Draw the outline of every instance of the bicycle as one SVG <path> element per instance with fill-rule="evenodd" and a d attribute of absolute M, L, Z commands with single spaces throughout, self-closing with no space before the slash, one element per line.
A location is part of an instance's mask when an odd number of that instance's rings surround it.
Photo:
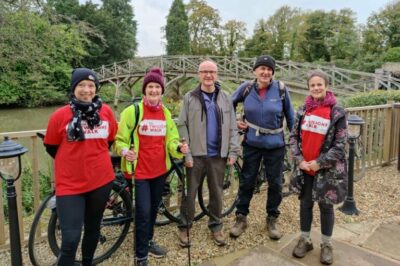
<path fill-rule="evenodd" d="M 129 191 L 129 185 L 120 169 L 120 157 L 116 156 L 111 156 L 115 174 L 115 178 L 110 196 L 106 206 L 101 225 L 99 242 L 94 256 L 93 263 L 99 263 L 110 257 L 119 247 L 123 242 L 127 234 L 131 232 L 129 229 L 131 224 L 134 220 L 134 207 L 131 193 Z M 55 196 L 54 191 L 44 199 L 34 217 L 29 236 L 28 247 L 30 260 L 34 266 L 47 265 L 55 265 L 60 248 L 61 238 L 61 232 L 56 211 Z M 172 222 L 180 222 L 180 213 L 179 209 L 181 197 L 183 190 L 183 160 L 171 160 L 172 166 L 168 174 L 167 181 L 164 188 L 162 200 L 160 204 L 157 225 L 164 225 Z M 225 176 L 224 189 L 231 194 L 237 190 L 240 170 L 236 168 L 236 172 L 228 171 L 229 174 Z M 199 202 L 203 202 L 203 206 L 196 214 L 194 218 L 195 222 L 207 214 L 205 206 L 205 195 L 199 190 L 198 196 Z M 237 191 L 234 200 L 227 205 L 224 216 L 232 212 L 236 204 Z M 45 227 L 47 234 L 46 238 L 41 236 L 41 231 Z M 80 262 L 80 254 L 78 251 L 77 258 L 77 262 Z"/>
<path fill-rule="evenodd" d="M 131 194 L 129 191 L 129 186 L 123 174 L 119 169 L 120 161 L 120 157 L 116 156 L 111 156 L 115 174 L 115 178 L 110 196 L 105 209 L 101 226 L 99 242 L 94 256 L 93 263 L 98 263 L 110 257 L 120 246 L 129 232 L 130 225 L 134 220 L 134 208 Z M 29 236 L 28 247 L 30 260 L 34 266 L 47 265 L 55 265 L 60 248 L 61 238 L 61 232 L 58 221 L 55 200 L 55 193 L 53 192 L 45 197 L 34 217 Z M 171 160 L 172 166 L 168 175 L 159 209 L 159 218 L 156 222 L 157 225 L 165 225 L 172 221 L 179 222 L 179 210 L 183 180 L 182 161 L 176 160 Z M 195 215 L 195 220 L 202 218 L 205 214 L 201 211 Z M 47 233 L 47 237 L 42 237 L 41 232 L 44 228 Z M 80 254 L 78 253 L 78 258 L 77 262 L 80 262 Z M 161 219 L 165 217 L 168 219 Z"/>
<path fill-rule="evenodd" d="M 106 206 L 101 224 L 101 229 L 99 243 L 95 253 L 93 263 L 98 263 L 110 257 L 113 252 L 115 252 L 122 243 L 129 231 L 130 224 L 134 219 L 134 208 L 131 194 L 129 192 L 128 183 L 125 179 L 123 174 L 119 171 L 120 158 L 117 156 L 111 156 L 115 174 L 115 178 L 110 196 Z M 61 238 L 61 233 L 58 220 L 55 201 L 56 199 L 54 190 L 50 195 L 46 196 L 35 215 L 32 224 L 29 235 L 28 246 L 30 260 L 34 266 L 45 265 L 55 265 L 60 248 Z M 179 207 L 177 194 L 179 185 L 173 185 L 171 189 L 171 184 L 177 184 L 182 183 L 183 178 L 183 174 L 179 165 L 180 161 L 173 161 L 167 180 L 166 187 L 169 191 L 164 190 L 163 197 L 159 211 L 164 216 L 170 220 L 157 220 L 157 225 L 163 225 L 172 221 L 179 222 L 179 212 L 172 212 Z M 204 216 L 202 212 L 196 215 L 197 220 Z M 42 236 L 42 231 L 47 232 L 46 236 Z M 38 134 L 39 137 L 44 138 L 44 134 Z M 80 255 L 78 252 L 77 257 L 80 262 Z M 168 205 L 164 204 L 168 198 Z"/>

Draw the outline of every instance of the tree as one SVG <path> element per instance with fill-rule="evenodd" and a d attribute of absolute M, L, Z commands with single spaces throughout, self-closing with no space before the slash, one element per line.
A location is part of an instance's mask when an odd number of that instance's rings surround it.
<path fill-rule="evenodd" d="M 270 54 L 277 59 L 292 59 L 294 55 L 297 55 L 298 45 L 297 37 L 303 28 L 303 18 L 300 9 L 284 6 L 279 9 L 267 20 L 260 20 L 256 25 L 253 36 L 246 43 L 245 53 L 255 56 L 264 53 Z"/>
<path fill-rule="evenodd" d="M 166 49 L 167 55 L 173 55 L 190 54 L 190 39 L 189 32 L 188 17 L 185 11 L 185 7 L 182 0 L 174 0 L 170 9 L 169 13 L 167 17 L 167 23 L 165 29 L 167 44 Z"/>
<path fill-rule="evenodd" d="M 107 45 L 103 54 L 103 64 L 105 64 L 128 59 L 134 57 L 137 49 L 136 35 L 137 27 L 134 17 L 133 9 L 128 0 L 103 0 L 103 5 L 101 9 L 102 13 L 103 23 L 97 26 L 103 32 Z"/>
<path fill-rule="evenodd" d="M 217 10 L 207 5 L 207 3 L 203 0 L 191 0 L 186 7 L 188 15 L 189 29 L 190 38 L 191 44 L 191 48 L 192 54 L 199 55 L 209 54 L 213 54 L 217 53 L 217 49 L 216 36 L 218 32 L 221 19 L 219 14 Z"/>
<path fill-rule="evenodd" d="M 243 47 L 246 36 L 245 37 L 246 28 L 246 24 L 243 22 L 235 20 L 229 20 L 221 29 L 219 35 L 218 33 L 217 38 L 219 45 L 219 55 L 227 55 L 231 56 L 237 54 Z"/>
<path fill-rule="evenodd" d="M 377 59 L 379 57 L 390 48 L 400 46 L 400 1 L 396 1 L 387 5 L 381 12 L 377 13 L 373 13 L 367 20 L 367 24 L 363 32 L 363 49 L 366 54 L 374 54 Z"/>

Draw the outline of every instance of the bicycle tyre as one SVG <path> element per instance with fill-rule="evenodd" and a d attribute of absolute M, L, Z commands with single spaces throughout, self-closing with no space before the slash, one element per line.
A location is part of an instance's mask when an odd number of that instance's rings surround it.
<path fill-rule="evenodd" d="M 221 217 L 224 217 L 232 213 L 235 208 L 237 204 L 238 200 L 239 181 L 241 173 L 241 168 L 238 162 L 234 162 L 236 163 L 232 166 L 227 166 L 225 170 L 223 192 L 224 190 L 223 208 L 221 213 Z M 208 192 L 206 186 L 205 181 L 206 183 L 206 177 L 203 177 L 199 188 L 198 195 L 199 203 L 204 214 L 211 217 L 211 214 L 208 209 L 208 202 L 205 197 Z"/>
<path fill-rule="evenodd" d="M 113 187 L 105 210 L 103 216 L 100 229 L 100 237 L 92 263 L 97 264 L 107 259 L 117 250 L 124 240 L 129 231 L 130 225 L 133 219 L 133 209 L 130 194 L 118 181 L 114 181 Z M 58 254 L 60 250 L 60 229 L 58 223 L 57 213 L 53 211 L 48 228 L 48 240 L 51 248 L 54 254 Z M 80 263 L 82 259 L 77 259 L 76 262 Z M 110 244 L 110 240 L 116 240 Z M 81 252 L 79 248 L 77 252 Z"/>
<path fill-rule="evenodd" d="M 39 208 L 34 217 L 29 234 L 28 245 L 28 251 L 30 260 L 33 266 L 40 266 L 55 265 L 57 258 L 52 251 L 46 238 L 41 236 L 41 228 L 47 227 L 48 222 L 43 220 L 52 215 L 46 211 L 55 212 L 55 209 L 48 208 L 48 203 L 55 193 L 53 193 L 45 197 L 45 198 L 40 205 Z"/>
<path fill-rule="evenodd" d="M 160 204 L 159 214 L 163 216 L 158 215 L 156 222 L 156 226 L 161 226 L 166 225 L 172 222 L 178 223 L 181 221 L 180 216 L 180 211 L 181 201 L 183 198 L 183 191 L 184 187 L 183 184 L 185 176 L 183 170 L 183 161 L 177 161 L 173 162 L 171 170 L 167 178 L 166 184 L 166 188 L 163 193 L 162 201 Z M 194 220 L 195 222 L 205 216 L 205 214 L 200 207 L 200 212 L 195 213 Z"/>

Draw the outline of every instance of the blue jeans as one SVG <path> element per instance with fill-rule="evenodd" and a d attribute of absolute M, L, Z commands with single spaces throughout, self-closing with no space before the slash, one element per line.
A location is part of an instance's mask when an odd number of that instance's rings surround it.
<path fill-rule="evenodd" d="M 135 226 L 136 234 L 135 232 L 136 242 L 136 256 L 139 260 L 147 258 L 149 246 L 149 241 L 152 240 L 154 233 L 154 227 L 159 206 L 162 198 L 162 194 L 167 175 L 167 173 L 156 178 L 141 180 L 135 180 Z"/>
<path fill-rule="evenodd" d="M 236 215 L 241 214 L 247 216 L 249 212 L 249 205 L 253 196 L 254 188 L 260 165 L 262 158 L 264 163 L 268 185 L 268 190 L 266 208 L 267 215 L 273 217 L 278 217 L 280 213 L 278 209 L 282 200 L 282 173 L 285 149 L 284 147 L 273 149 L 256 148 L 245 143 L 243 145 L 243 164 L 242 173 L 240 178 L 239 191 L 239 200 L 236 209 Z"/>

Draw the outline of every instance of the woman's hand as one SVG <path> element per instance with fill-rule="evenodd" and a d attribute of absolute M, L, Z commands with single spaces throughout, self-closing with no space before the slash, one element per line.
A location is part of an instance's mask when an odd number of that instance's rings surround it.
<path fill-rule="evenodd" d="M 303 160 L 304 161 L 300 162 L 299 167 L 301 170 L 309 171 L 311 170 L 309 164 L 310 163 Z"/>
<path fill-rule="evenodd" d="M 138 156 L 136 152 L 133 150 L 123 150 L 122 153 L 122 155 L 127 161 L 132 162 L 136 160 L 137 160 Z"/>
<path fill-rule="evenodd" d="M 313 160 L 309 162 L 308 163 L 310 170 L 315 171 L 313 172 L 317 172 L 320 168 L 320 165 L 318 164 L 316 160 Z"/>

